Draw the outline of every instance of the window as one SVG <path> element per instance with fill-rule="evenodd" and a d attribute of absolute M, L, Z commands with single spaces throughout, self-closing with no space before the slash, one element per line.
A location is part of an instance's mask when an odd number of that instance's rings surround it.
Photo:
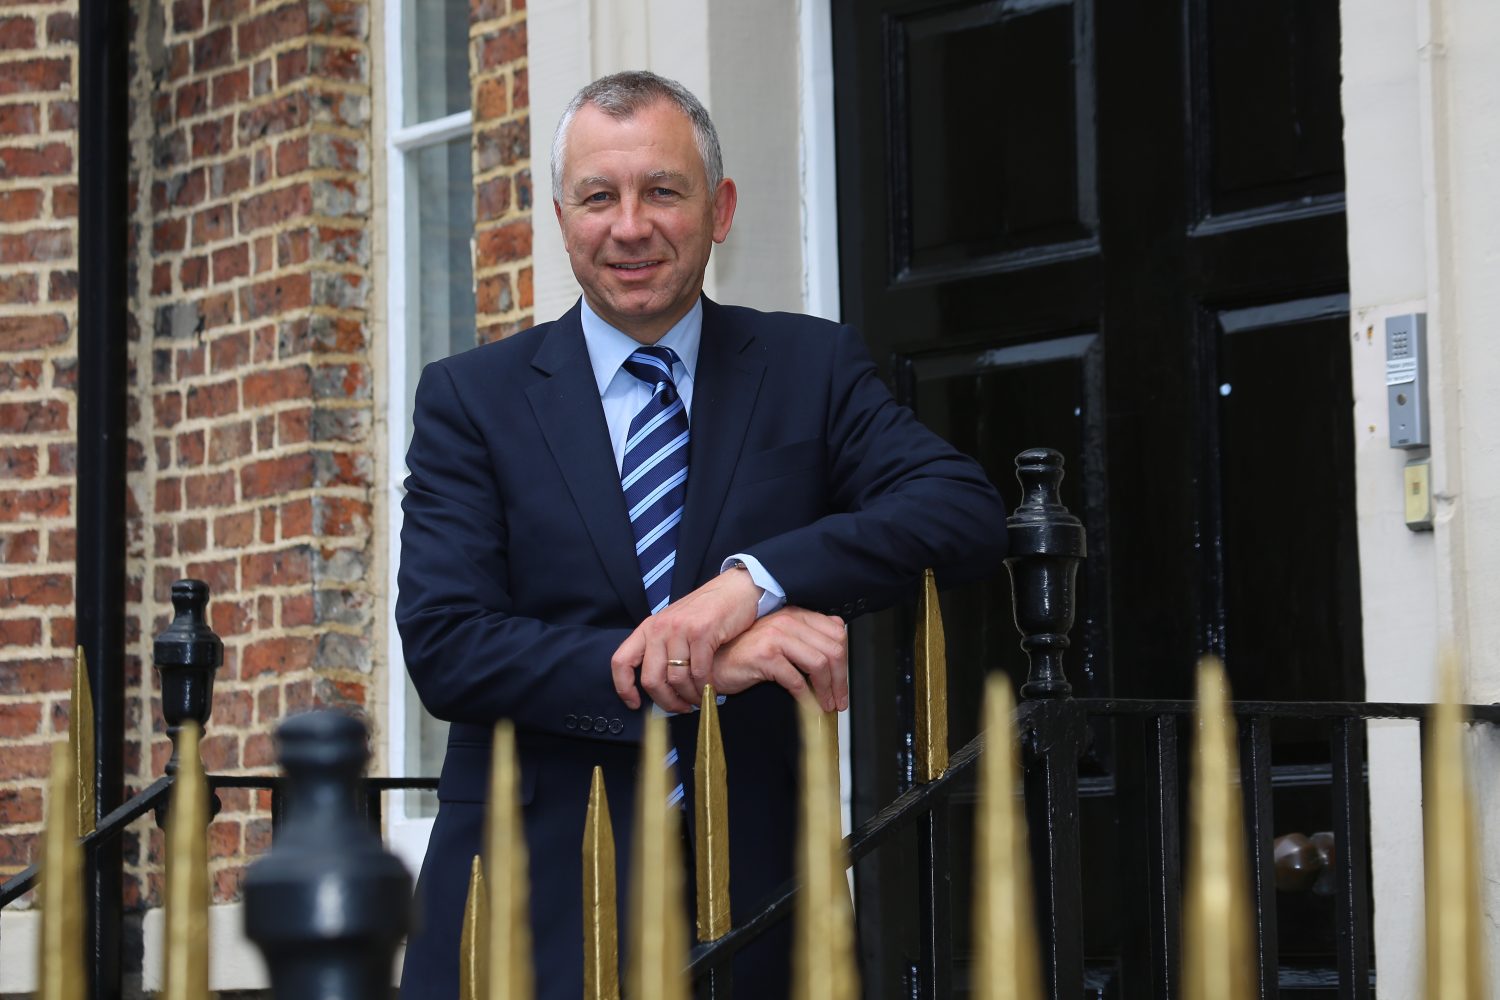
<path fill-rule="evenodd" d="M 442 0 L 401 0 L 388 6 L 386 28 L 389 269 L 387 274 L 390 474 L 390 592 L 394 598 L 406 450 L 411 434 L 412 400 L 423 365 L 476 345 L 475 302 L 472 268 L 473 200 L 469 57 L 469 5 Z M 405 673 L 393 617 L 388 623 L 390 658 L 388 733 L 392 775 L 434 775 L 441 766 L 447 727 L 424 712 Z M 390 808 L 392 845 L 414 868 L 420 862 L 437 804 L 431 793 L 397 795 Z"/>

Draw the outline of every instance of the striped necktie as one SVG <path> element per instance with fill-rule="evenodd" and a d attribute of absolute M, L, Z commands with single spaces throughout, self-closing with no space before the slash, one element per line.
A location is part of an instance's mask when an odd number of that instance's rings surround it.
<path fill-rule="evenodd" d="M 670 373 L 677 357 L 670 348 L 651 346 L 638 349 L 622 364 L 626 371 L 651 387 L 652 396 L 631 421 L 621 467 L 622 487 L 635 541 L 636 553 L 649 608 L 654 615 L 670 604 L 672 571 L 675 564 L 678 528 L 683 514 L 688 468 L 689 425 L 686 410 Z M 682 803 L 685 789 L 678 780 L 667 798 L 669 807 Z M 675 776 L 677 749 L 670 749 L 664 766 Z"/>
<path fill-rule="evenodd" d="M 670 373 L 677 356 L 669 347 L 640 347 L 622 364 L 626 371 L 652 388 L 652 396 L 630 422 L 621 468 L 622 487 L 635 541 L 637 557 L 649 608 L 653 615 L 667 606 L 671 598 L 671 577 L 675 563 L 678 528 L 682 517 L 688 471 L 689 424 L 686 411 Z"/>

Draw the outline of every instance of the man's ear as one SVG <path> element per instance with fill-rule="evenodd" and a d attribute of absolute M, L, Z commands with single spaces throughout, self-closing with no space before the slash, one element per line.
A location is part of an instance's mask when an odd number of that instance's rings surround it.
<path fill-rule="evenodd" d="M 713 240 L 717 243 L 723 243 L 730 230 L 737 203 L 737 187 L 731 178 L 723 178 L 714 195 L 714 219 Z"/>

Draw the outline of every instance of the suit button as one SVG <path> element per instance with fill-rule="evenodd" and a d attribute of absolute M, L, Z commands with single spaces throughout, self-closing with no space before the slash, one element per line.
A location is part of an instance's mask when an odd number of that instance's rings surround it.
<path fill-rule="evenodd" d="M 588 715 L 578 715 L 578 726 L 580 730 L 587 732 L 593 727 L 593 717 Z"/>
<path fill-rule="evenodd" d="M 618 735 L 623 731 L 624 725 L 620 719 L 613 719 L 609 721 L 608 730 L 612 735 Z"/>
<path fill-rule="evenodd" d="M 606 732 L 608 728 L 608 721 L 603 717 L 596 717 L 594 720 L 594 731 L 601 734 Z"/>
<path fill-rule="evenodd" d="M 578 720 L 576 716 L 572 714 L 567 714 L 564 719 L 564 727 L 570 730 L 576 729 L 578 724 Z"/>

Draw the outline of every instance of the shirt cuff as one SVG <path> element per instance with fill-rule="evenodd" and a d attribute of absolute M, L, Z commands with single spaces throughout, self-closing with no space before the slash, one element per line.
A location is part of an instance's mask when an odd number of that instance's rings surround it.
<path fill-rule="evenodd" d="M 786 602 L 785 591 L 776 580 L 755 557 L 744 553 L 737 553 L 726 558 L 721 566 L 720 573 L 724 572 L 736 566 L 743 566 L 749 573 L 752 581 L 761 591 L 756 610 L 757 619 L 781 608 Z"/>

